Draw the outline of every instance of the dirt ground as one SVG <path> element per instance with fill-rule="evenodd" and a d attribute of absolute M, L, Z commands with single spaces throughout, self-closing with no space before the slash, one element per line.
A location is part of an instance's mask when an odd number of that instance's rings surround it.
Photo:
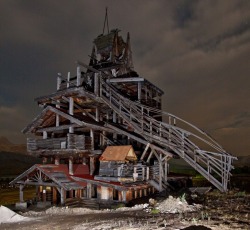
<path fill-rule="evenodd" d="M 154 207 L 147 204 L 137 206 L 130 208 L 121 208 L 114 210 L 92 210 L 84 208 L 54 207 L 44 210 L 36 211 L 25 210 L 27 211 L 18 213 L 29 218 L 28 220 L 14 223 L 4 223 L 0 224 L 0 229 L 12 230 L 13 229 L 35 229 L 39 230 L 46 229 L 74 229 L 72 230 L 89 229 L 95 230 L 108 229 L 168 229 L 172 230 L 181 229 L 218 229 L 222 230 L 231 229 L 250 229 L 250 195 L 243 192 L 229 192 L 227 195 L 216 192 L 210 192 L 204 196 L 194 194 L 190 196 L 185 197 L 188 203 L 182 199 L 169 198 L 158 202 Z M 201 205 L 195 205 L 190 203 L 198 203 Z"/>

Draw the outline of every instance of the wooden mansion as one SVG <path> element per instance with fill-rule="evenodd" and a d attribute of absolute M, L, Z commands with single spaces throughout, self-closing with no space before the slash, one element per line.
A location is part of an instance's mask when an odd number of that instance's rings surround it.
<path fill-rule="evenodd" d="M 167 189 L 169 184 L 168 169 L 171 158 L 182 158 L 216 187 L 221 191 L 226 192 L 234 157 L 229 154 L 217 143 L 205 133 L 193 125 L 173 115 L 161 110 L 163 91 L 135 71 L 133 64 L 129 32 L 125 40 L 120 34 L 118 28 L 99 35 L 94 39 L 92 53 L 88 64 L 77 61 L 76 74 L 67 73 L 67 75 L 57 74 L 57 92 L 34 99 L 42 109 L 41 113 L 22 131 L 26 134 L 33 134 L 33 138 L 27 138 L 27 149 L 30 154 L 43 158 L 43 164 L 35 165 L 14 179 L 11 183 L 20 186 L 20 202 L 24 202 L 23 191 L 26 185 L 36 186 L 36 201 L 48 204 L 65 204 L 70 199 L 94 200 L 126 203 L 134 199 Z"/>

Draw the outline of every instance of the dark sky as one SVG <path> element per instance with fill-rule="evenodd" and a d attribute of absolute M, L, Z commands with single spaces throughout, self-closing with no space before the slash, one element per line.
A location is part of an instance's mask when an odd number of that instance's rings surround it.
<path fill-rule="evenodd" d="M 141 75 L 162 89 L 165 93 L 163 98 L 164 110 L 174 114 L 196 125 L 210 134 L 229 152 L 235 155 L 250 155 L 250 1 L 233 0 L 221 1 L 208 0 L 188 1 L 171 1 L 129 0 L 119 1 L 97 0 L 56 1 L 50 0 L 28 0 L 24 1 L 14 0 L 0 0 L 0 136 L 5 136 L 15 143 L 25 142 L 26 136 L 20 132 L 41 111 L 34 101 L 35 97 L 50 94 L 56 90 L 56 81 L 57 73 L 61 72 L 65 77 L 68 71 L 75 73 L 76 69 L 75 61 L 80 60 L 87 63 L 91 52 L 92 42 L 95 37 L 102 33 L 106 5 L 109 10 L 109 21 L 110 29 L 119 28 L 123 37 L 130 31 L 135 70 Z"/>

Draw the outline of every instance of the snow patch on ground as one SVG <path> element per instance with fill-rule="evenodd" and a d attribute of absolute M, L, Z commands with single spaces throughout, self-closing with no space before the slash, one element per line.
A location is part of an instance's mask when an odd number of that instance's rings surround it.
<path fill-rule="evenodd" d="M 30 218 L 22 216 L 16 213 L 8 208 L 4 206 L 0 206 L 0 223 L 12 223 L 17 222 L 30 220 L 28 219 Z"/>
<path fill-rule="evenodd" d="M 191 212 L 199 210 L 202 206 L 197 204 L 191 205 L 188 204 L 185 199 L 175 198 L 171 196 L 168 197 L 168 198 L 156 205 L 156 209 L 157 209 L 162 213 L 178 213 Z"/>

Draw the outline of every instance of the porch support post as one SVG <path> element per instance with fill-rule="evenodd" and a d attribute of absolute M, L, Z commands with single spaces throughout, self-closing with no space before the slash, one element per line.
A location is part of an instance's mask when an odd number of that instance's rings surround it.
<path fill-rule="evenodd" d="M 61 205 L 64 205 L 65 201 L 65 193 L 63 188 L 61 187 L 60 191 L 61 197 Z"/>
<path fill-rule="evenodd" d="M 91 199 L 90 198 L 92 197 L 92 187 L 91 183 L 87 183 L 87 198 Z"/>
<path fill-rule="evenodd" d="M 23 191 L 24 185 L 21 184 L 19 187 L 19 197 L 20 203 L 24 202 Z"/>
<path fill-rule="evenodd" d="M 122 201 L 125 202 L 126 202 L 126 191 L 122 191 Z"/>

